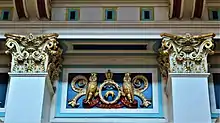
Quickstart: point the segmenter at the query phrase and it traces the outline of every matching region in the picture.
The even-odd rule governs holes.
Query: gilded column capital
[[[208,67],[207,58],[208,54],[213,54],[214,43],[213,38],[216,34],[212,33],[201,35],[191,35],[187,33],[187,34],[182,36],[163,33],[162,35],[161,33],[162,40],[162,44],[160,49],[159,50],[159,54],[157,59],[159,63],[161,71],[163,76],[167,76],[168,72],[175,73],[204,73],[208,72]]]
[[[62,50],[59,46],[59,42],[57,40],[58,34],[54,33],[55,34],[48,34],[34,37],[31,33],[27,36],[12,34],[5,34],[6,40],[6,44],[7,50],[4,52],[7,54],[11,54],[12,57],[11,62],[11,72],[14,73],[37,73],[48,72],[49,76],[51,80],[52,81],[56,80],[59,75],[60,69],[62,65],[62,59],[63,61],[62,54]]]

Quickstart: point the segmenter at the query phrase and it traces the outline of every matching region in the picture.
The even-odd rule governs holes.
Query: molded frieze
[[[7,50],[4,52],[7,54],[11,54],[12,58],[11,63],[11,72],[14,73],[37,73],[48,72],[49,75],[51,80],[52,81],[56,80],[59,75],[60,69],[62,64],[61,64],[63,60],[61,56],[62,54],[62,49],[58,46],[59,42],[56,40],[58,36],[58,34],[53,33],[55,34],[48,34],[35,37],[31,34],[30,33],[27,37],[22,35],[10,34],[5,34],[6,40],[6,44]]]
[[[187,34],[183,36],[174,35],[165,33],[160,35],[163,37],[161,49],[160,47],[159,51],[158,60],[160,67],[163,76],[167,76],[168,72],[175,73],[204,73],[208,72],[208,67],[207,58],[208,54],[213,54],[214,43],[213,38],[216,35],[212,33],[201,35],[194,35]]]

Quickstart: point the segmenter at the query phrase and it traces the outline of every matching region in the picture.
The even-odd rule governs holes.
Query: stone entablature
[[[83,22],[75,23],[64,21],[45,21],[41,22],[35,21],[29,22],[31,21],[19,21],[15,23],[10,21],[11,22],[7,22],[3,21],[5,22],[0,23],[0,38],[4,39],[5,32],[13,34],[15,33],[25,35],[30,32],[36,35],[46,34],[55,32],[59,34],[58,39],[161,39],[160,34],[165,32],[173,34],[175,31],[179,35],[185,34],[187,29],[188,33],[195,34],[199,32],[202,34],[209,32],[215,32],[216,36],[215,39],[220,39],[219,26],[220,22],[215,21],[211,23],[207,21],[200,22],[192,21],[174,21],[173,20],[171,24],[170,21],[166,21],[146,22],[145,23],[139,22],[116,22],[112,23],[94,22]],[[101,35],[95,35],[99,33]]]
[[[7,50],[4,52],[7,54],[11,54],[12,58],[11,59],[11,68],[10,72],[15,73],[43,73],[48,72],[48,73],[52,82],[58,78],[60,70],[62,61],[63,60],[61,56],[62,54],[62,49],[58,46],[59,42],[57,40],[58,34],[54,33],[55,34],[47,34],[39,36],[34,37],[31,33],[27,37],[22,35],[10,34],[5,34],[6,40],[6,44]]]
[[[187,34],[183,36],[175,35],[165,33],[160,35],[163,37],[162,44],[161,48],[159,50],[159,54],[158,59],[161,71],[164,77],[168,75],[168,73],[207,73],[208,71],[208,67],[207,58],[208,54],[213,54],[214,52],[213,50],[214,46],[213,37],[216,35],[213,33],[202,35],[191,35],[187,33]]]

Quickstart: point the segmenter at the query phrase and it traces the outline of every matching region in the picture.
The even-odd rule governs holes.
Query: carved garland
[[[162,74],[163,76],[167,77],[168,72],[175,73],[204,73],[208,72],[208,67],[207,58],[208,54],[213,54],[214,52],[213,50],[214,46],[213,37],[216,35],[212,33],[204,35],[197,36],[193,36],[189,34],[187,34],[184,36],[179,36],[165,33],[160,35],[163,37],[161,49],[160,47],[159,51],[158,60]]]
[[[58,34],[53,33],[55,34],[51,34],[43,35],[35,37],[31,34],[30,33],[27,37],[22,35],[10,34],[5,34],[6,40],[6,45],[7,49],[5,52],[6,54],[10,54],[12,55],[11,68],[11,72],[16,73],[33,73],[48,72],[51,80],[52,82],[58,78],[60,70],[62,64],[61,64],[63,59],[61,55],[62,55],[62,49],[58,46],[59,42],[56,40],[58,36]]]

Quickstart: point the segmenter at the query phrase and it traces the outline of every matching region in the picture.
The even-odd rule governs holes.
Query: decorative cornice
[[[212,32],[216,33],[216,38],[220,38],[220,34],[219,30],[220,22],[218,21],[164,21],[140,22],[127,22],[123,21],[119,22],[109,23],[101,21],[99,22],[79,22],[75,23],[67,21],[25,21],[18,21],[14,22],[2,21],[0,23],[0,38],[4,38],[4,32],[11,33],[18,33],[23,34],[32,33],[38,35],[44,33],[51,33],[55,32],[60,34],[59,38],[74,39],[72,38],[82,39],[86,38],[93,39],[104,39],[102,38],[111,39],[117,39],[115,38],[122,39],[156,39],[154,38],[161,39],[160,34],[164,32],[171,33],[180,34],[184,34],[188,32],[192,34],[198,34],[198,32],[203,33],[208,33]]]
[[[220,22],[218,21],[159,21],[141,22],[134,22],[120,21],[112,23],[100,21],[88,22],[82,22],[74,23],[70,21],[27,21],[15,21],[17,22],[11,21],[1,21],[0,24],[0,28],[73,28],[71,27],[80,28],[119,28],[123,27],[128,28],[170,28],[219,28],[220,24]]]
[[[5,34],[6,40],[6,44],[7,50],[4,52],[7,54],[11,54],[12,58],[11,63],[11,68],[10,72],[13,73],[44,73],[48,72],[50,79],[52,82],[58,79],[59,74],[62,64],[62,60],[63,60],[61,56],[62,55],[62,51],[59,46],[59,42],[56,40],[58,36],[58,34],[51,34],[43,35],[35,37],[31,34],[27,37],[22,35],[10,34]]]

